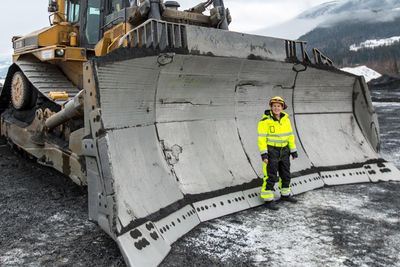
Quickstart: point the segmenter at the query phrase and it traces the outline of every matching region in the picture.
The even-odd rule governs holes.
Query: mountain
[[[3,84],[9,67],[11,63],[10,60],[6,59],[1,60],[0,58],[0,83]]]
[[[264,35],[272,35],[294,39],[305,40],[311,56],[311,48],[317,48],[334,61],[335,65],[339,67],[350,66],[352,67],[365,65],[383,74],[395,75],[399,75],[400,53],[400,12],[400,0],[339,0],[325,3],[310,9],[302,13],[294,19],[276,27],[272,28],[263,29],[257,32]]]
[[[349,68],[351,67],[342,68],[341,70],[346,72],[354,74],[360,76],[364,76],[366,82],[371,82],[369,81],[377,79],[383,76],[379,73],[365,66],[357,66],[359,67]]]
[[[293,19],[282,24],[271,27],[261,29],[255,32],[262,35],[273,36],[291,39],[297,39],[301,36],[318,27],[328,27],[333,26],[338,23],[349,22],[365,22],[369,23],[389,21],[399,16],[400,8],[400,0],[338,0],[321,4],[302,13]]]
[[[400,53],[400,26],[400,10],[397,10],[398,16],[388,21],[368,21],[364,22],[359,20],[339,22],[329,27],[322,27],[320,26],[299,38],[308,42],[307,46],[310,48],[316,47],[322,51],[335,62],[336,65],[340,67],[344,66],[365,65],[383,74],[399,75]]]

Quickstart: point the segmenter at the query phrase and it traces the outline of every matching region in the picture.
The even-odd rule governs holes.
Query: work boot
[[[297,199],[290,195],[288,196],[281,196],[280,200],[282,201],[286,201],[292,203],[296,203],[298,202]]]
[[[277,201],[266,201],[265,203],[265,207],[266,207],[271,210],[279,210],[279,208],[276,202]]]

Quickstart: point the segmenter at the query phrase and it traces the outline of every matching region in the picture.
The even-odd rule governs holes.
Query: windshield
[[[89,44],[93,45],[97,43],[99,39],[100,23],[100,8],[101,0],[88,0],[88,4],[87,13],[86,15],[87,19],[85,33],[88,43]]]
[[[79,17],[80,5],[79,0],[67,0],[69,1],[65,1],[65,6],[67,21],[73,23],[75,23],[79,21]]]

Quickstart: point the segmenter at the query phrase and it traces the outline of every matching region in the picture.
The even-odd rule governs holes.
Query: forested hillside
[[[366,48],[355,51],[350,51],[350,46],[354,44],[358,44],[367,40],[376,39],[382,39],[394,36],[400,36],[400,16],[392,21],[368,23],[366,22],[352,22],[348,21],[342,22],[330,27],[319,27],[299,38],[308,42],[308,47],[311,48],[315,47],[320,49],[334,61],[337,66],[366,65],[382,73],[392,74],[391,75],[399,73],[398,67],[400,63],[400,43],[398,42],[390,46],[383,46],[372,48]]]

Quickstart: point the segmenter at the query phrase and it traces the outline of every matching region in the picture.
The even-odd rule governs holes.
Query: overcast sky
[[[271,26],[281,23],[294,17],[308,8],[331,0],[225,0],[225,6],[231,10],[233,21],[230,27],[231,30],[245,32],[251,32],[261,28],[265,28]],[[23,35],[49,25],[47,9],[48,0],[29,0],[7,1],[3,0],[1,4],[0,29],[0,60],[12,54],[12,49],[11,38],[15,35]],[[192,0],[178,0],[185,9],[205,0],[194,1]]]

